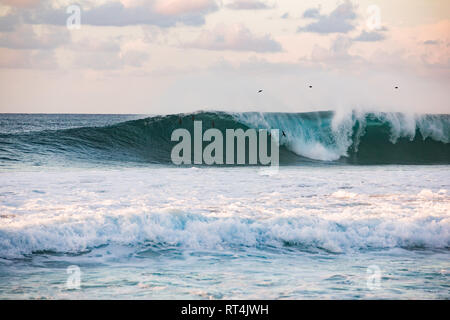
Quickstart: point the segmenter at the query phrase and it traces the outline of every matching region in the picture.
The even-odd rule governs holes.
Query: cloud
[[[235,0],[231,3],[226,5],[227,8],[234,10],[253,10],[268,9],[272,8],[263,2],[258,0]]]
[[[72,65],[78,68],[83,68],[99,70],[116,70],[127,66],[136,67],[141,67],[149,58],[148,48],[140,41],[132,40],[122,37],[115,36],[103,39],[98,39],[91,37],[86,37],[72,43],[68,48],[71,49],[72,61]]]
[[[171,27],[179,23],[187,25],[203,25],[205,22],[205,15],[218,9],[216,2],[212,0],[203,0],[183,1],[179,0],[165,1],[160,0],[156,1],[138,1],[122,0],[122,2],[109,2],[88,8],[81,8],[81,24],[100,26],[153,25],[161,27]],[[7,15],[0,17],[0,28],[5,29],[12,29],[14,25],[19,23],[32,24],[66,25],[66,21],[69,16],[66,12],[66,7],[55,8],[47,3],[43,3],[38,8],[23,9],[19,11],[15,10]]]
[[[120,44],[119,39],[115,38],[109,38],[99,39],[91,37],[86,37],[79,40],[72,42],[68,47],[69,49],[80,52],[120,52]]]
[[[112,51],[95,52],[91,51],[81,52],[76,55],[72,65],[79,68],[84,68],[98,70],[113,70],[122,68],[126,66],[140,67],[149,59],[149,54],[146,52],[135,50],[130,50],[123,52],[110,52]]]
[[[362,57],[357,55],[353,55],[349,52],[353,44],[352,39],[346,36],[339,35],[332,41],[331,45],[327,48],[315,45],[311,53],[310,57],[300,59],[300,63],[314,67],[320,67],[325,69],[344,70],[346,73],[350,73],[356,70],[360,70],[361,66],[363,68],[369,67],[370,63]]]
[[[186,44],[186,47],[197,48],[209,50],[221,50],[244,51],[250,51],[263,53],[264,52],[277,52],[282,51],[282,46],[268,34],[261,36],[254,35],[244,26],[240,24],[236,24],[230,27],[226,27],[225,25],[218,25],[213,31],[205,31],[193,42]]]
[[[423,42],[423,44],[428,45],[439,45],[440,43],[440,41],[438,40],[427,40]]]
[[[136,67],[140,67],[149,59],[149,55],[148,53],[144,51],[133,50],[129,50],[121,54],[120,57],[122,60],[124,65],[126,65]]]
[[[28,69],[32,68],[45,69],[52,69],[57,67],[57,63],[53,51],[29,50],[18,50],[6,48],[0,48],[0,68],[14,69],[17,68]]]
[[[158,0],[155,5],[155,12],[166,15],[172,15],[195,14],[205,14],[214,11],[218,9],[217,3],[213,0],[192,0],[188,1],[184,0]]]
[[[16,26],[20,24],[20,18],[18,15],[12,14],[11,15],[7,15],[3,16],[0,17],[0,32],[10,32],[14,30]]]
[[[2,48],[0,48],[0,68],[29,68],[30,66],[30,53],[26,51],[20,51]]]
[[[216,10],[218,6],[215,0],[149,0],[118,0],[125,8],[153,8],[153,11],[165,15],[180,15],[188,13],[203,13]]]
[[[316,20],[316,21],[306,25],[298,28],[298,32],[310,32],[323,34],[336,33],[346,33],[354,29],[354,27],[351,22],[351,21],[356,19],[355,6],[351,2],[347,1],[339,6],[335,9],[328,15],[324,15],[320,14],[320,10],[316,8],[312,8],[305,11],[303,15],[304,18],[310,18]]]
[[[17,7],[21,8],[30,7],[36,6],[40,1],[41,0],[2,0],[2,4],[13,7]]]
[[[354,38],[353,41],[366,42],[372,42],[381,41],[385,39],[385,35],[383,33],[376,31],[372,31],[368,32],[363,30],[361,34]]]
[[[0,47],[15,49],[35,49],[48,50],[53,49],[62,45],[70,43],[70,35],[68,30],[54,27],[48,27],[40,28],[37,32],[34,27],[29,25],[20,25],[12,32],[6,32],[0,33]]]
[[[183,5],[178,1],[173,1],[164,3],[160,2],[156,2],[154,6],[140,6],[126,7],[119,3],[108,3],[82,12],[82,23],[101,26],[116,26],[139,25],[156,25],[162,27],[170,27],[180,23],[188,25],[201,25],[205,23],[204,16],[208,13],[218,9],[214,1],[195,1],[189,5],[187,4]]]
[[[304,18],[317,18],[317,20],[320,16],[320,9],[316,8],[310,8],[305,11],[303,15]]]

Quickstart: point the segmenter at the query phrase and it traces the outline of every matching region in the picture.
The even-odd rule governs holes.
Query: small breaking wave
[[[450,218],[441,216],[367,216],[361,215],[348,217],[312,216],[307,214],[289,217],[275,217],[263,219],[255,219],[232,217],[222,218],[184,212],[164,210],[160,212],[148,212],[113,214],[71,215],[40,217],[11,217],[4,222],[0,232],[0,258],[16,258],[39,252],[52,252],[75,253],[84,252],[99,246],[114,244],[130,246],[139,246],[146,243],[156,244],[160,247],[176,247],[182,249],[203,249],[218,250],[239,247],[253,247],[258,249],[296,247],[308,250],[325,250],[330,252],[341,253],[356,250],[398,248],[419,248],[448,249],[450,245]],[[348,196],[343,194],[333,194],[337,197]],[[431,196],[426,191],[420,196]]]

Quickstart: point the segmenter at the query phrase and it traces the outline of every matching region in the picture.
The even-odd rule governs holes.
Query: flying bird
[[[264,91],[261,89],[257,92],[260,93]]]
[[[312,85],[309,85],[309,88],[312,88]]]
[[[398,86],[393,87],[396,89],[398,89]]]

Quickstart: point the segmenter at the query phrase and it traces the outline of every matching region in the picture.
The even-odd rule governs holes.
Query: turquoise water
[[[178,143],[171,140],[171,135],[174,130],[181,128],[186,129],[194,136],[193,129],[194,121],[200,121],[204,131],[213,127],[225,134],[226,129],[280,129],[280,165],[333,164],[369,165],[376,164],[450,164],[450,115],[409,115],[398,113],[367,113],[349,112],[341,115],[331,112],[293,113],[245,113],[197,112],[199,113],[149,117],[133,115],[4,115],[0,116],[0,166],[6,167],[27,166],[48,166],[65,167],[78,166],[105,167],[121,165],[134,166],[154,164],[172,165],[171,150]]]

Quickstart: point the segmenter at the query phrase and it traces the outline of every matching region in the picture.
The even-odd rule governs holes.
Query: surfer
[[[284,131],[282,129],[282,136],[286,137],[286,135]]]
[[[215,126],[214,121],[213,119],[212,121],[211,125],[212,123],[212,128],[216,127]]]
[[[182,119],[180,117],[179,119],[179,123],[181,126],[182,122]]]

